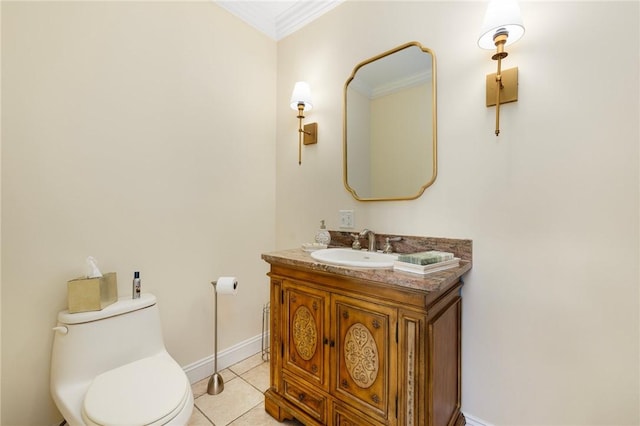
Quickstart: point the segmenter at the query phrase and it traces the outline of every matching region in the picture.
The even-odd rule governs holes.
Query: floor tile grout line
[[[258,355],[260,355],[260,352],[257,353],[248,357],[243,360],[236,363],[228,367],[227,368],[239,376],[246,373],[251,370],[261,365],[268,361],[265,361],[261,359],[260,363],[239,374],[232,370],[232,368],[237,366],[242,363]]]
[[[239,376],[243,381],[253,388],[259,392],[264,395],[264,392],[266,392],[262,390],[255,385],[250,382],[243,377],[241,376]]]
[[[233,365],[226,368],[233,376],[227,380],[229,382],[237,378],[239,378],[245,383],[257,391],[264,395],[264,391],[263,391],[243,377],[243,376],[251,371],[264,365],[264,364],[269,362],[262,359],[260,363],[252,367],[240,374],[233,371],[232,367],[242,362],[241,361]],[[195,404],[196,400],[202,397],[208,393],[206,392],[194,399],[194,408],[198,410],[209,423],[213,426],[218,426]],[[259,403],[242,413],[242,414],[225,425],[223,426],[228,426],[237,420],[241,418],[260,405],[264,403],[264,401],[260,401]],[[244,360],[251,358],[250,356]],[[259,354],[252,355],[252,357]]]
[[[263,401],[262,401],[257,404],[253,406],[247,410],[231,421],[224,426],[227,426],[232,424],[246,415],[254,409],[263,403]]]
[[[233,377],[229,378],[226,380],[224,380],[224,383],[228,383],[237,378],[241,378],[241,376],[235,375]],[[208,392],[206,390],[205,392],[197,396],[197,398],[194,394],[194,404],[195,402],[195,401],[203,396],[208,394]],[[205,380],[207,379],[202,379]]]
[[[209,393],[206,390],[203,394],[194,399],[194,408],[198,409],[198,410],[206,419],[208,421],[214,426],[217,426],[213,420],[208,417],[203,410],[198,407],[196,403],[198,399],[202,398],[203,397]],[[226,382],[226,383],[230,382],[235,379],[240,378],[241,380],[241,376],[237,375],[236,376],[234,372],[234,376],[230,378]]]
[[[249,413],[256,408],[260,406],[263,402],[264,401],[261,401],[246,411],[231,422],[227,424],[227,426],[232,424],[236,421],[240,419]]]
[[[231,424],[241,418],[260,405],[265,402],[262,400],[247,410],[240,414],[240,415],[224,425],[227,426]],[[243,382],[248,385],[252,388],[264,395],[264,392],[252,384],[240,375],[236,375],[227,381],[229,382],[235,379],[239,379]],[[194,408],[198,409],[198,410],[213,426],[217,426],[213,420],[208,417],[194,402]],[[199,396],[196,400],[208,394],[206,392]],[[256,366],[244,373],[246,373],[260,366]]]
[[[202,415],[211,425],[215,426],[212,420],[198,407],[194,404],[194,408],[199,411]]]

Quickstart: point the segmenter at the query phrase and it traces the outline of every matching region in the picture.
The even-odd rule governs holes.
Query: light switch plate
[[[339,211],[340,215],[340,228],[351,229],[353,229],[355,225],[354,218],[354,211],[352,210],[341,210]]]

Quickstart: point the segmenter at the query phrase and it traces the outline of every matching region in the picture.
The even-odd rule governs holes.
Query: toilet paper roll
[[[235,295],[237,292],[238,282],[236,277],[219,277],[216,284],[216,292],[219,294],[230,294]]]

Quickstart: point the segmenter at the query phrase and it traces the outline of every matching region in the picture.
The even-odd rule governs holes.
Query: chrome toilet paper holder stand
[[[224,390],[224,381],[221,375],[218,373],[217,366],[218,355],[217,350],[217,343],[218,338],[217,327],[217,316],[218,312],[217,305],[217,280],[211,282],[214,288],[214,307],[215,311],[214,320],[214,334],[215,332],[214,341],[214,372],[210,378],[208,383],[207,390],[208,395],[216,395],[220,393]]]

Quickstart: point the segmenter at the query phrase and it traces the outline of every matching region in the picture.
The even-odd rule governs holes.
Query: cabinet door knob
[[[323,342],[326,346],[329,342],[327,338],[324,338]]]
[[[335,346],[335,342],[336,341],[332,340],[330,342],[330,347],[334,347]]]
[[[304,393],[300,393],[298,396],[298,400],[301,402],[304,401],[304,400],[306,397]]]

